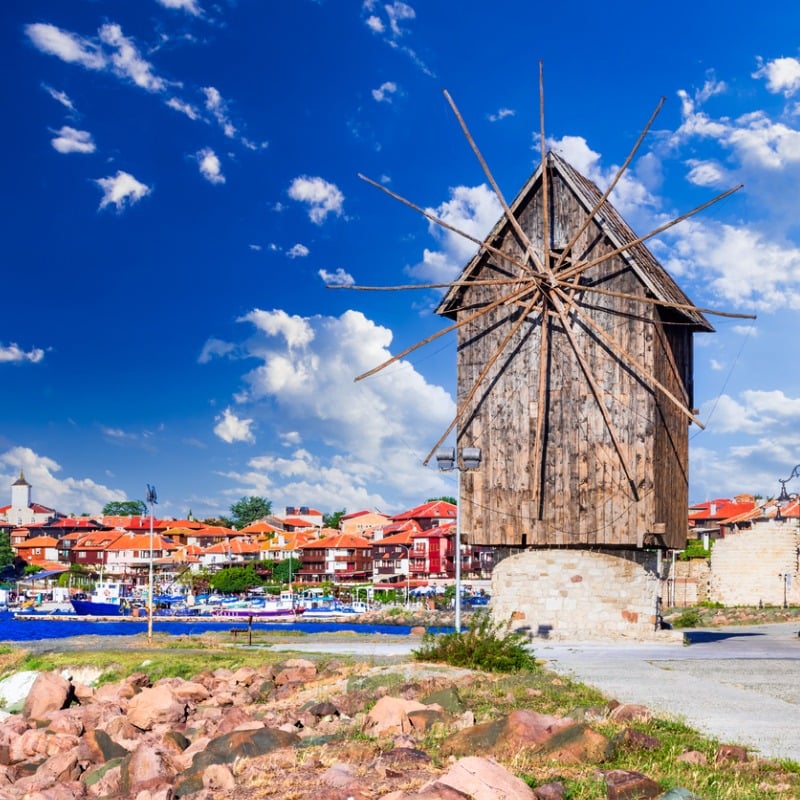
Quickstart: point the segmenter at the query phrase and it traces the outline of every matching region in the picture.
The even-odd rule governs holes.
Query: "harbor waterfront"
[[[147,631],[147,616],[103,618],[58,614],[47,615],[35,614],[22,615],[7,611],[0,611],[0,642],[20,642],[62,638],[85,635],[133,636]],[[335,622],[320,621],[263,622],[253,618],[252,631],[282,631],[311,634],[316,633],[348,632],[365,634],[408,635],[414,626],[348,621]],[[155,616],[153,620],[153,631],[173,635],[190,635],[211,632],[224,632],[231,627],[232,620],[228,618],[203,617],[163,618]],[[435,633],[444,633],[453,629],[446,626],[434,626],[426,629]],[[248,620],[238,619],[239,627]]]

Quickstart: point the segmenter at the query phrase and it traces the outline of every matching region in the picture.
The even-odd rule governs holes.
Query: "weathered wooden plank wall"
[[[663,542],[675,547],[686,531],[686,418],[659,391],[654,392],[619,355],[613,353],[571,313],[568,322],[603,394],[599,400],[594,396],[558,316],[531,314],[492,368],[459,428],[458,445],[482,447],[484,458],[480,471],[462,476],[462,530],[476,543],[503,545],[640,547],[651,532],[664,528]],[[659,313],[654,306],[579,290],[573,300],[615,342],[680,397],[687,375],[691,373],[691,334],[671,326],[662,329]],[[517,318],[526,311],[524,298],[512,307],[502,306],[460,329],[458,352],[458,395],[461,403]],[[555,175],[551,185],[552,247],[563,246],[567,233],[578,229],[587,213],[567,186]],[[647,290],[624,257],[618,255],[584,273],[583,280],[624,293],[643,295]],[[517,217],[535,245],[542,245],[541,192],[533,192],[517,209]],[[573,250],[581,258],[594,258],[613,249],[597,224],[591,223]],[[507,287],[475,286],[463,294],[464,306],[475,307],[494,301]],[[549,327],[548,379],[544,401],[539,408],[540,343],[543,324]],[[517,266],[486,256],[475,277],[517,276],[520,271]],[[538,415],[547,418],[542,475],[538,475],[534,457]],[[516,260],[526,260],[515,234],[506,229],[497,245]],[[597,402],[606,407],[623,452],[618,454]],[[541,481],[541,504],[533,503],[536,480]],[[623,457],[632,472],[635,489],[624,473]]]

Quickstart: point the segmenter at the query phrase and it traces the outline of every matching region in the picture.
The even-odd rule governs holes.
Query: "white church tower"
[[[27,512],[31,505],[31,486],[26,480],[24,476],[24,472],[21,468],[19,478],[11,485],[11,507],[10,512],[16,510],[23,509]]]
[[[32,486],[26,481],[22,468],[19,477],[11,486],[11,504],[0,509],[0,517],[4,516],[6,521],[18,527],[39,523],[46,523],[58,516],[55,510],[31,501],[31,494]]]

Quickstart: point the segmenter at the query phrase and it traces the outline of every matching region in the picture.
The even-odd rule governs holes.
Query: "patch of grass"
[[[510,620],[503,623],[495,623],[488,612],[475,613],[468,629],[448,634],[425,634],[421,647],[413,652],[414,660],[444,663],[454,666],[490,672],[510,673],[535,671],[539,668],[525,635],[512,630]]]
[[[691,608],[671,619],[671,625],[677,629],[698,627],[700,623],[700,614],[697,609]]]
[[[369,693],[373,693],[380,688],[386,688],[389,692],[394,688],[407,682],[406,676],[402,673],[389,672],[381,674],[365,676],[352,676],[348,679],[347,686],[348,692],[357,691],[363,691]]]

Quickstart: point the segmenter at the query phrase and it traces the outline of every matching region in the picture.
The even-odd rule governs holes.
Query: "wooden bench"
[[[239,635],[248,635],[248,640],[250,641],[251,628],[248,626],[242,626],[238,627],[233,627],[229,629],[229,631],[235,643],[237,640]]]

